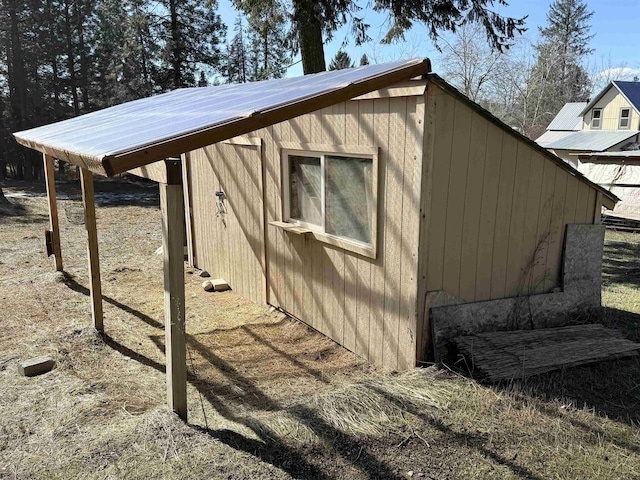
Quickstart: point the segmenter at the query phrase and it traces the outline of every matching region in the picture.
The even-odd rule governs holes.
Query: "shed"
[[[160,182],[165,250],[165,292],[169,405],[185,416],[184,344],[183,225],[185,219],[190,263],[226,280],[235,291],[256,302],[269,304],[306,323],[361,356],[390,370],[405,370],[434,356],[434,340],[446,344],[453,332],[506,327],[517,298],[534,298],[544,318],[564,318],[567,312],[600,306],[599,266],[603,232],[598,225],[602,206],[612,209],[617,197],[590,181],[553,154],[516,132],[433,74],[428,60],[411,60],[250,84],[184,89],[128,103],[58,123],[14,134],[19,142],[44,153],[48,184],[52,188],[51,156],[80,165],[85,188],[96,326],[102,328],[99,306],[99,273],[91,192],[91,173],[110,176],[129,171]],[[55,195],[49,190],[57,268],[62,268],[55,210]],[[478,306],[492,312],[489,324],[468,318]],[[163,160],[181,154],[181,161]]]

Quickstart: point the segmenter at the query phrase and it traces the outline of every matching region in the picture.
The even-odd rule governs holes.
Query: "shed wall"
[[[430,83],[427,92],[423,200],[422,207],[427,219],[420,231],[418,359],[425,357],[430,341],[429,308],[439,303],[464,303],[512,297],[522,294],[548,292],[559,286],[562,250],[566,225],[572,223],[593,223],[597,191],[515,136],[510,134],[435,84]]]
[[[419,193],[420,185],[423,108],[422,97],[397,97],[346,102],[253,132],[247,136],[263,139],[262,159],[266,234],[266,279],[269,303],[296,317],[371,362],[392,370],[403,370],[414,366],[416,357],[416,309]],[[322,144],[330,151],[332,145],[379,147],[378,170],[378,216],[377,259],[372,259],[322,242],[309,235],[298,235],[268,224],[283,219],[281,143]],[[216,151],[218,145],[197,151],[195,157],[204,170],[194,173],[193,197],[205,197],[215,184],[215,162],[205,161],[206,153]],[[204,257],[202,251],[211,250],[220,222],[210,222],[208,230],[195,238],[197,265]],[[249,242],[243,229],[228,230],[229,244]],[[246,168],[242,162],[233,165],[223,160],[227,172]],[[225,270],[211,259],[211,274],[216,276]],[[239,276],[229,280],[232,288],[253,299],[238,287]],[[252,274],[238,266],[237,272]]]

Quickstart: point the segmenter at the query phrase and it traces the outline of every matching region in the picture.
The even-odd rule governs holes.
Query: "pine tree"
[[[437,41],[440,31],[454,31],[463,23],[477,23],[483,27],[487,40],[492,47],[499,50],[507,48],[514,35],[525,30],[524,19],[517,19],[495,13],[492,9],[495,0],[376,0],[373,5],[373,9],[389,16],[391,26],[383,40],[387,43],[403,38],[403,34],[416,23],[425,24],[433,41]],[[297,40],[292,45],[294,52],[300,51],[302,57],[303,71],[307,74],[325,70],[324,41],[331,40],[333,34],[341,27],[348,24],[357,46],[371,39],[366,33],[369,26],[359,14],[361,8],[355,0],[291,0],[286,10],[291,12],[291,36]],[[235,0],[235,4],[246,13],[259,9],[264,2],[273,0]],[[507,5],[506,0],[499,0],[500,5]]]
[[[365,66],[370,64],[370,62],[366,54],[363,54],[360,60],[360,66]]]
[[[228,83],[243,83],[247,82],[247,71],[248,67],[247,50],[245,40],[243,20],[239,15],[236,20],[234,30],[235,34],[231,42],[227,48],[227,71],[226,75]]]
[[[281,78],[286,72],[290,59],[291,42],[286,30],[286,12],[282,4],[277,0],[235,0],[234,5],[245,12],[248,26],[247,31],[248,81],[254,81],[275,78]]]
[[[349,68],[353,68],[354,64],[352,60],[349,55],[345,51],[339,50],[334,57],[331,62],[329,66],[329,70],[339,70]]]
[[[222,56],[220,44],[227,30],[216,11],[217,5],[217,0],[209,0],[205,3],[199,0],[161,0],[161,4],[166,8],[165,13],[156,13],[156,35],[163,40],[162,63],[162,76],[159,83],[162,89],[177,88],[196,85],[195,73],[200,69],[205,69],[215,72],[221,68]]]
[[[587,5],[581,0],[555,0],[550,6],[547,16],[547,27],[540,28],[541,40],[537,47],[539,57],[541,61],[554,63],[552,82],[559,107],[551,109],[556,112],[567,102],[585,101],[589,96],[590,88],[587,73],[583,66],[584,58],[594,51],[589,46],[589,42],[594,37],[590,33],[591,26],[589,22],[594,13],[587,10]]]

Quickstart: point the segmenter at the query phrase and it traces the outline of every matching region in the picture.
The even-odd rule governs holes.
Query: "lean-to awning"
[[[289,78],[232,85],[180,89],[167,93],[126,103],[49,125],[15,133],[16,140],[23,145],[80,166],[98,174],[110,176],[208,145],[270,125],[383,88],[395,83],[428,73],[431,63],[426,59],[415,59]]]

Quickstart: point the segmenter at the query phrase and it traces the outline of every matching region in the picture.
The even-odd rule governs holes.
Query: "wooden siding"
[[[260,145],[239,145],[217,144],[192,152],[190,156],[190,175],[193,243],[196,266],[207,271],[215,278],[224,278],[235,291],[257,303],[264,303],[266,299],[266,279],[264,265],[264,243],[263,184]],[[227,213],[217,213],[215,191],[224,191],[226,198],[223,203]]]
[[[397,97],[349,101],[253,132],[247,136],[263,139],[264,213],[265,211],[268,302],[301,320],[371,362],[391,370],[404,370],[416,364],[416,306],[420,180],[423,112],[422,97]],[[377,259],[372,259],[322,242],[310,236],[288,232],[268,222],[283,220],[281,153],[283,143],[320,144],[331,150],[331,146],[378,147],[378,198]],[[211,197],[219,181],[214,170],[219,168],[221,177],[228,176],[233,167],[227,160],[222,167],[215,167],[217,158],[224,159],[226,155],[214,156],[221,145],[196,151],[192,174],[194,205],[194,229],[196,265],[219,266],[220,276],[228,275],[231,287],[246,296],[240,275],[241,263],[236,264],[228,274],[224,267],[235,254],[220,251],[245,242],[241,229],[226,228],[227,242],[216,248],[221,227],[215,216],[215,203]],[[235,198],[228,190],[229,203]],[[251,209],[247,201],[241,208]]]
[[[591,129],[591,118],[593,108],[602,108],[602,122],[601,130],[615,130],[619,129],[619,121],[622,108],[631,108],[630,130],[636,130],[640,129],[640,118],[638,114],[622,94],[615,87],[611,86],[607,92],[603,96],[583,117],[583,129]]]
[[[418,309],[418,359],[424,359],[430,342],[430,327],[428,319],[429,294],[439,292],[446,302],[471,302],[512,297],[522,294],[548,292],[559,286],[562,250],[566,223],[593,223],[597,191],[527,144],[490,121],[458,99],[434,84],[428,86],[425,121],[425,151],[421,209],[426,215],[420,234]]]

